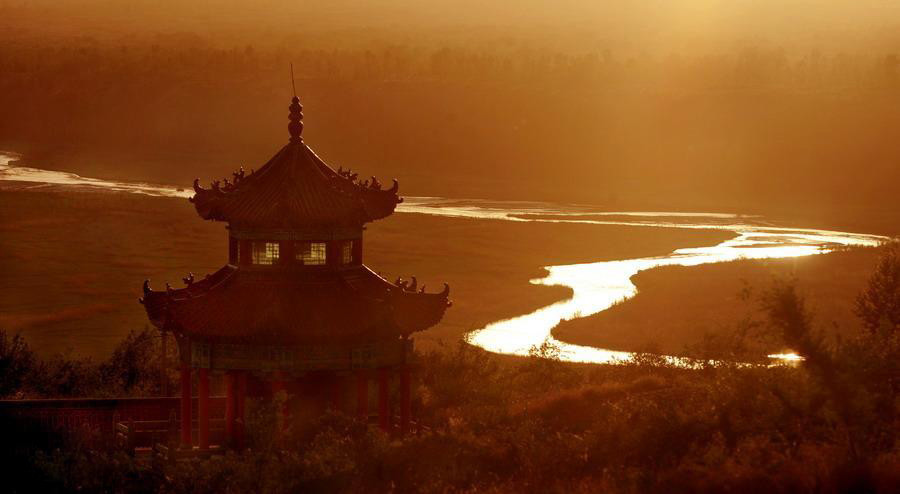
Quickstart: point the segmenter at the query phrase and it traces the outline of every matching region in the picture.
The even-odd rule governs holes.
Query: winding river
[[[546,266],[547,276],[531,280],[531,284],[567,286],[573,291],[571,297],[520,316],[494,322],[467,334],[468,342],[492,352],[515,355],[527,355],[536,347],[548,342],[558,350],[561,360],[586,363],[609,363],[631,359],[630,353],[572,344],[556,340],[551,331],[561,321],[593,315],[635,295],[638,291],[630,278],[639,272],[661,266],[689,266],[746,259],[788,258],[823,254],[842,246],[873,246],[888,239],[877,235],[773,226],[760,217],[720,213],[649,212],[610,212],[587,206],[505,201],[460,200],[432,197],[406,197],[397,212],[501,221],[578,223],[600,225],[621,225],[652,228],[712,229],[732,232],[735,237],[710,247],[678,249],[664,256],[566,265]],[[167,197],[190,197],[193,192],[175,187],[143,183],[111,181],[84,177],[75,174],[14,165],[16,154],[0,152],[0,181],[19,182],[22,187],[34,188],[61,187],[88,190],[104,190]],[[800,358],[792,354],[770,355],[773,359],[792,360]],[[665,357],[673,361],[682,362],[675,357]]]

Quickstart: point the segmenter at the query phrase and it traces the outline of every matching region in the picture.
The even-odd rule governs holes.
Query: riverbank
[[[755,215],[748,216],[718,213],[666,212],[614,212],[587,206],[526,202],[508,202],[411,197],[397,211],[447,219],[484,220],[518,224],[595,227],[637,227],[641,228],[728,232],[739,236],[714,245],[698,248],[684,247],[664,255],[657,253],[651,257],[625,258],[619,261],[587,259],[546,266],[549,276],[528,278],[533,284],[557,290],[572,290],[569,295],[530,311],[492,320],[489,324],[462,329],[471,343],[498,353],[526,355],[534,348],[548,343],[558,347],[564,360],[597,363],[631,358],[627,351],[646,349],[639,347],[617,352],[613,349],[573,345],[552,338],[552,332],[561,320],[581,319],[607,309],[638,292],[630,278],[641,271],[661,266],[694,266],[700,264],[724,262],[747,257],[761,259],[807,256],[840,246],[873,245],[887,237],[837,232],[768,226],[768,219]],[[13,156],[7,154],[0,165],[0,187],[9,190],[73,191],[118,193],[126,192],[166,198],[191,196],[189,192],[171,187],[129,182],[118,182],[41,169],[6,165]],[[18,326],[46,319],[13,313],[10,324]],[[553,259],[552,255],[539,255],[534,262],[542,263]],[[90,308],[105,311],[111,309],[107,304]],[[513,257],[533,256],[533,249]],[[510,251],[502,260],[509,260]]]
[[[853,248],[827,254],[785,259],[745,260],[689,267],[668,266],[640,272],[631,279],[639,291],[633,298],[592,316],[562,322],[552,330],[555,337],[568,343],[631,351],[638,350],[691,356],[692,348],[709,336],[719,336],[739,330],[742,324],[751,324],[759,306],[759,298],[777,280],[795,279],[816,315],[815,324],[828,337],[846,337],[858,331],[858,322],[854,310],[855,297],[865,286],[878,259],[884,253],[884,248]],[[759,348],[761,352],[780,353],[789,350],[774,343]]]
[[[43,354],[65,352],[99,357],[108,353],[122,336],[149,323],[138,301],[141,281],[149,277],[154,287],[162,287],[167,280],[176,286],[189,270],[200,276],[217,269],[226,261],[224,225],[200,220],[187,200],[117,193],[16,190],[0,190],[0,270],[4,279],[0,287],[0,326],[12,331],[21,331],[36,350]],[[568,224],[545,224],[443,217],[399,213],[370,225],[366,233],[365,262],[391,279],[416,275],[420,282],[436,289],[445,281],[451,284],[454,305],[439,325],[417,336],[418,345],[427,348],[454,342],[473,329],[500,319],[516,316],[569,297],[567,288],[530,285],[528,281],[544,274],[540,266],[661,255],[680,247],[713,245],[733,235],[727,232]]]

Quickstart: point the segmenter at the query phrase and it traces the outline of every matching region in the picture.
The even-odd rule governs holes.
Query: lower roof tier
[[[427,329],[439,322],[450,303],[448,286],[440,294],[411,290],[407,284],[399,286],[389,282],[365,266],[355,268],[300,275],[289,271],[250,269],[228,265],[201,280],[192,281],[184,288],[153,291],[145,281],[142,301],[152,323],[157,327],[198,341],[263,345],[330,344],[357,344],[395,338]]]

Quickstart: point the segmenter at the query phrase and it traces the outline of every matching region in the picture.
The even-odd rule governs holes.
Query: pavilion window
[[[229,237],[229,263],[234,264],[238,264],[240,259],[240,242],[237,238]]]
[[[354,261],[354,240],[348,240],[341,243],[341,263],[345,265],[352,264]]]
[[[326,265],[326,243],[322,242],[297,242],[295,245],[295,258],[304,265]]]
[[[253,242],[252,245],[251,259],[253,264],[262,265],[272,265],[278,262],[280,251],[278,242]]]

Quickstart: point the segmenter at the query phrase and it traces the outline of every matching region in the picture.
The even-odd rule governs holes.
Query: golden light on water
[[[637,289],[630,279],[638,272],[662,266],[692,266],[746,259],[766,259],[800,257],[826,253],[840,246],[873,246],[887,239],[880,236],[832,231],[781,227],[753,224],[754,217],[723,213],[652,212],[610,212],[579,206],[563,206],[541,203],[458,200],[430,197],[408,197],[397,211],[450,217],[525,222],[581,223],[585,224],[731,231],[734,237],[714,246],[678,249],[665,256],[566,265],[546,266],[547,276],[531,280],[531,284],[570,287],[573,293],[571,297],[520,316],[494,322],[467,334],[467,341],[488,351],[504,354],[525,356],[543,344],[548,343],[559,349],[559,356],[563,361],[586,363],[614,363],[631,360],[633,353],[567,343],[553,338],[552,329],[562,321],[591,316],[636,295]],[[171,197],[190,197],[192,192],[161,185],[101,180],[68,173],[11,165],[15,155],[0,153],[0,180],[34,183],[36,187],[51,186],[77,187]],[[786,352],[769,355],[771,359],[795,363],[803,359],[795,353]],[[672,364],[693,367],[697,363],[675,356],[662,356]]]
[[[547,205],[518,205],[513,207],[472,202],[421,199],[426,202],[412,200],[406,208],[419,213],[495,220],[580,223],[668,228],[731,230],[736,236],[715,246],[679,249],[666,256],[546,267],[547,276],[530,281],[534,284],[570,287],[573,292],[569,299],[546,306],[528,314],[495,322],[468,334],[468,342],[492,352],[524,356],[546,343],[558,348],[561,360],[584,363],[613,363],[631,360],[633,353],[567,343],[553,338],[552,329],[562,321],[594,315],[636,295],[637,289],[630,279],[638,272],[662,266],[692,266],[745,259],[766,259],[800,257],[826,253],[838,246],[874,246],[886,239],[879,236],[831,231],[765,226],[731,221],[748,217],[717,213],[678,213],[592,212],[580,207],[578,211],[557,208]],[[641,216],[655,221],[610,221],[599,219],[558,219],[565,215],[598,217],[611,216]],[[795,362],[803,358],[793,353],[771,354],[772,359]],[[675,365],[691,366],[696,364],[678,357],[663,356]],[[548,215],[553,219],[541,219],[539,215]],[[685,222],[672,221],[673,216]]]
[[[41,169],[30,167],[13,166],[12,163],[19,157],[13,154],[0,152],[0,180],[31,183],[36,187],[56,186],[75,187],[90,189],[120,192],[136,193],[155,196],[170,197],[190,197],[194,192],[169,186],[132,182],[115,181],[84,177],[73,173]]]

